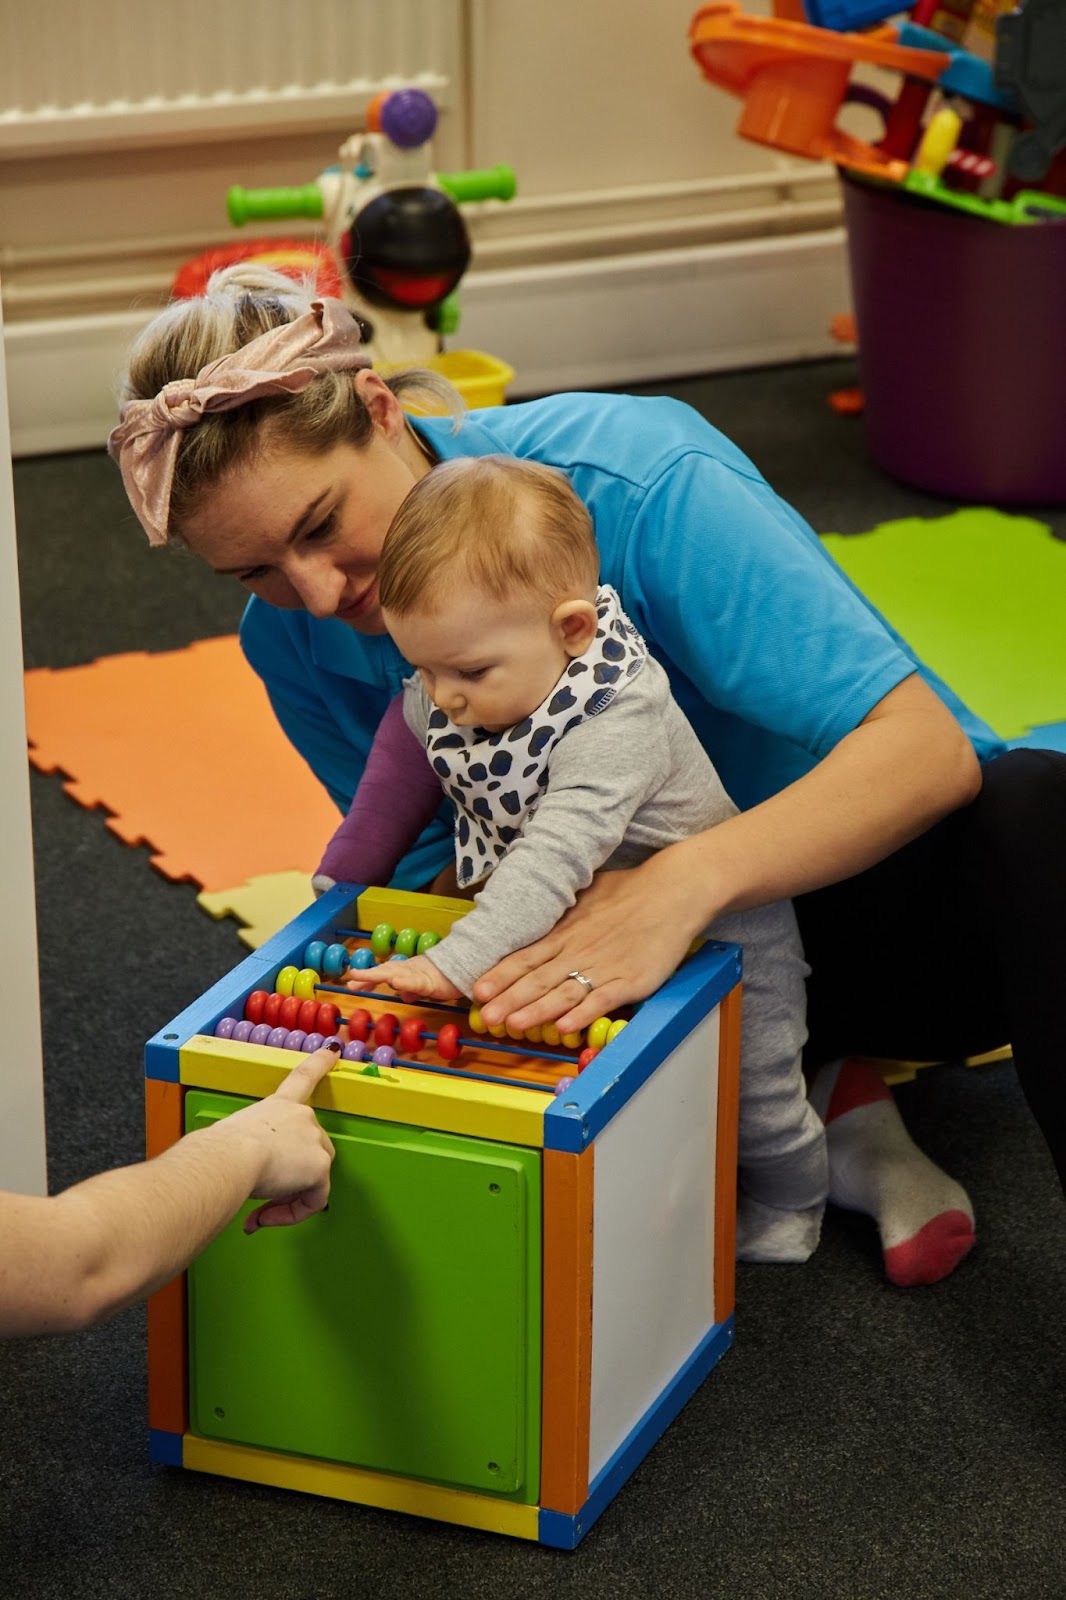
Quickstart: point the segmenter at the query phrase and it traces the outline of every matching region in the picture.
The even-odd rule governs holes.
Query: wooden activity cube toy
[[[243,1211],[186,1272],[149,1301],[149,1418],[154,1461],[421,1515],[573,1549],[732,1341],[741,954],[735,946],[705,943],[579,1073],[572,1047],[472,1036],[464,1009],[354,994],[328,980],[313,986],[301,1020],[333,1002],[340,1010],[340,1037],[393,1030],[381,1015],[423,1018],[419,1047],[338,1062],[311,1100],[336,1149],[329,1209],[298,1226],[243,1235]],[[312,942],[357,953],[382,922],[444,935],[467,903],[343,884],[330,891],[151,1039],[146,1049],[148,1154],[272,1091],[296,1060],[281,1028],[271,1044],[225,1036],[277,986],[284,992]],[[459,1045],[435,1034],[458,1021]],[[265,1016],[276,1023],[282,1001],[270,999]],[[291,1028],[295,1002],[280,1017]]]

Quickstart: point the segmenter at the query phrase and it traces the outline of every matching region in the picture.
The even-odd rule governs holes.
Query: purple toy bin
[[[1066,221],[1003,225],[843,175],[845,213],[869,448],[876,463],[895,477],[938,495],[989,504],[1054,504],[1066,502]]]

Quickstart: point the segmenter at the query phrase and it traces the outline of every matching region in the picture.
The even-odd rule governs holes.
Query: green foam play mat
[[[1066,747],[1066,545],[1035,519],[975,507],[935,519],[908,518],[880,525],[864,535],[823,535],[827,550],[856,585],[949,686],[1008,743]]]

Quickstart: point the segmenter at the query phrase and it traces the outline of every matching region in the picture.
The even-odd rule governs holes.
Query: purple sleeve
[[[338,882],[352,882],[365,885],[387,885],[402,858],[435,815],[442,801],[442,790],[423,747],[404,720],[402,693],[391,702],[377,730],[364,770],[349,811],[332,838],[315,873]]]

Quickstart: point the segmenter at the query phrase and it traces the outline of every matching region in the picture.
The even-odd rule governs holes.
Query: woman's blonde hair
[[[284,441],[285,448],[317,455],[344,441],[361,448],[369,442],[374,425],[348,371],[321,373],[299,394],[255,399],[234,409],[210,415],[181,435],[170,502],[170,527],[180,537],[182,522],[198,504],[201,496],[231,471],[253,461],[275,442]],[[212,274],[202,296],[174,301],[147,326],[134,342],[120,400],[151,399],[169,383],[196,375],[207,364],[244,346],[256,337],[307,312],[317,295],[312,282],[299,282],[269,267],[241,262]],[[395,395],[419,399],[419,410],[435,410],[459,416],[464,406],[457,392],[438,374],[421,369],[402,372],[384,380]]]
[[[531,461],[493,455],[457,458],[437,465],[416,483],[404,500],[386,535],[377,574],[381,607],[400,616],[416,611],[433,613],[449,602],[457,584],[469,585],[500,601],[519,591],[538,596],[551,606],[568,597],[592,597],[598,581],[599,557],[590,514],[562,471]]]

